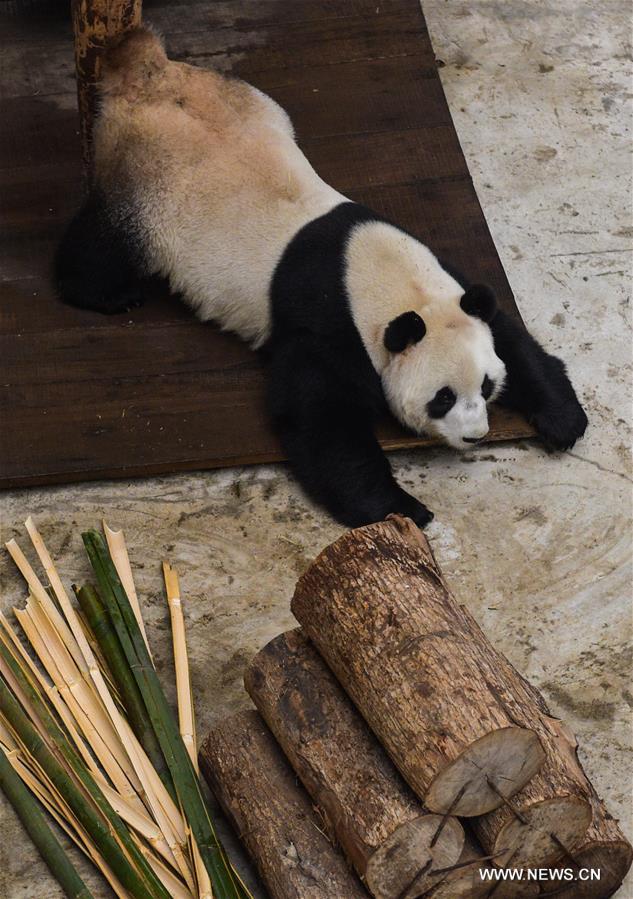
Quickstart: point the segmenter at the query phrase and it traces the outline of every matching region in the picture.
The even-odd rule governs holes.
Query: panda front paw
[[[588,422],[587,416],[576,397],[563,403],[551,403],[547,405],[533,417],[532,422],[539,436],[547,449],[554,451],[564,451],[572,448],[578,439],[584,435]]]
[[[420,502],[414,497],[402,490],[395,507],[391,511],[412,519],[421,530],[433,520],[434,515],[424,504]]]

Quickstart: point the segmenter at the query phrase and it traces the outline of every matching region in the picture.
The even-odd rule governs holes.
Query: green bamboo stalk
[[[93,840],[103,857],[115,873],[123,886],[137,899],[170,899],[169,894],[132,839],[127,827],[111,806],[38,692],[6,645],[0,640],[0,653],[33,708],[38,720],[50,740],[50,749],[21,708],[5,681],[0,676],[0,709],[13,726],[28,750],[42,766]],[[72,770],[72,776],[68,773],[65,764]]]
[[[171,777],[148,715],[138,686],[129,666],[112,623],[98,593],[92,584],[79,588],[73,587],[76,596],[102,652],[125,709],[125,716],[148,757],[175,802],[176,796]]]
[[[55,878],[70,899],[93,899],[92,894],[79,875],[48,823],[39,804],[13,768],[4,751],[0,748],[0,786],[22,823],[25,829]]]
[[[180,803],[196,841],[206,868],[211,878],[215,899],[249,899],[250,895],[243,885],[235,879],[230,863],[218,839],[205,802],[199,780],[190,759],[171,709],[165,697],[128,598],[122,585],[104,540],[98,532],[91,530],[81,535],[98,582],[101,597],[107,609],[130,667],[136,679],[156,735],[170,770]]]

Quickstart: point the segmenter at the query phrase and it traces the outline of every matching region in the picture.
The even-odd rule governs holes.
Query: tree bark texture
[[[633,861],[633,848],[606,807],[588,778],[578,758],[578,746],[575,736],[563,722],[553,716],[540,692],[517,672],[506,657],[495,651],[495,655],[486,660],[486,677],[495,678],[496,688],[510,712],[520,721],[522,712],[532,701],[533,709],[530,713],[531,725],[539,735],[546,751],[546,761],[540,772],[528,786],[514,797],[513,804],[521,811],[529,808],[528,791],[539,785],[539,780],[551,784],[564,779],[570,796],[580,796],[590,807],[590,822],[584,833],[569,840],[570,856],[563,852],[560,864],[566,867],[583,867],[600,869],[600,880],[578,881],[567,884],[557,880],[551,887],[560,896],[584,898],[610,896],[621,884]],[[507,820],[512,816],[507,811],[499,810],[471,823],[486,841],[489,822],[501,816]],[[463,609],[474,634],[481,633],[479,626],[467,610]],[[520,840],[525,838],[525,828],[519,828],[518,835]],[[582,821],[586,820],[586,810],[582,815]]]
[[[510,796],[519,791],[541,767],[545,756],[540,741],[527,722],[518,727],[481,671],[479,658],[493,649],[481,633],[475,646],[468,620],[448,590],[423,535],[411,521],[394,515],[387,521],[350,531],[322,552],[298,582],[291,606],[294,614],[408,782],[430,811],[468,816],[484,814],[502,803],[499,793]]]
[[[407,786],[366,724],[310,641],[297,629],[278,636],[257,654],[245,673],[246,689],[320,811],[328,831],[338,842],[372,894],[380,899],[413,899],[433,882],[433,870],[449,867],[457,862],[463,847],[464,833],[457,820],[427,813],[418,799]]]
[[[342,857],[323,833],[320,821],[313,810],[309,797],[300,785],[270,732],[256,711],[250,710],[230,717],[208,735],[200,751],[200,764],[206,779],[255,863],[272,899],[366,899],[367,893]]]

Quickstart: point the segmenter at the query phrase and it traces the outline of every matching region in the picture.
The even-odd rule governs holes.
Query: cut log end
[[[588,802],[578,796],[561,796],[539,802],[520,812],[520,817],[513,817],[498,833],[492,852],[503,852],[495,860],[499,866],[525,867],[544,866],[559,859],[566,849],[570,849],[577,845],[586,831],[591,820],[591,808]]]
[[[555,880],[541,886],[543,894],[562,899],[604,899],[614,894],[622,883],[633,861],[633,854],[630,844],[624,841],[612,841],[608,842],[594,842],[571,852],[578,869],[585,869],[590,880],[577,880],[567,883]],[[570,862],[565,862],[563,867],[573,867]],[[591,874],[592,871],[599,872],[599,878]]]
[[[466,817],[481,815],[498,807],[503,801],[502,797],[509,798],[521,789],[540,769],[544,761],[544,752],[538,736],[527,728],[507,727],[492,731],[470,745],[449,765],[440,772],[431,784],[425,798],[425,805],[432,812],[443,814],[448,813]]]
[[[426,815],[408,822],[398,828],[369,859],[364,879],[371,893],[379,899],[413,899],[421,894],[433,880],[433,871],[445,868],[455,863],[461,852],[464,841],[463,829],[453,817],[446,820],[437,815]]]

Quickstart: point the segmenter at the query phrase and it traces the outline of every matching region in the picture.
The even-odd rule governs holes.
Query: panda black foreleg
[[[587,417],[579,402],[563,362],[555,356],[548,354],[520,323],[498,310],[490,323],[496,353],[506,365],[507,375],[505,386],[498,400],[500,404],[521,412],[534,426],[545,445],[552,449],[563,450],[571,448],[584,433],[587,426]]]
[[[373,423],[370,411],[344,400],[345,389],[333,382],[315,359],[297,346],[273,358],[270,383],[270,405],[276,427],[294,474],[308,495],[324,507],[341,523],[354,527],[382,520],[391,513],[399,513],[409,517],[423,528],[434,516],[425,506],[401,488],[393,476],[390,465],[373,432]]]
[[[55,281],[61,299],[68,304],[109,314],[127,311],[132,307],[142,305],[143,297],[140,282],[141,270],[139,249],[130,222],[109,208],[102,194],[95,189],[89,196],[66,230],[56,254],[55,263]]]

